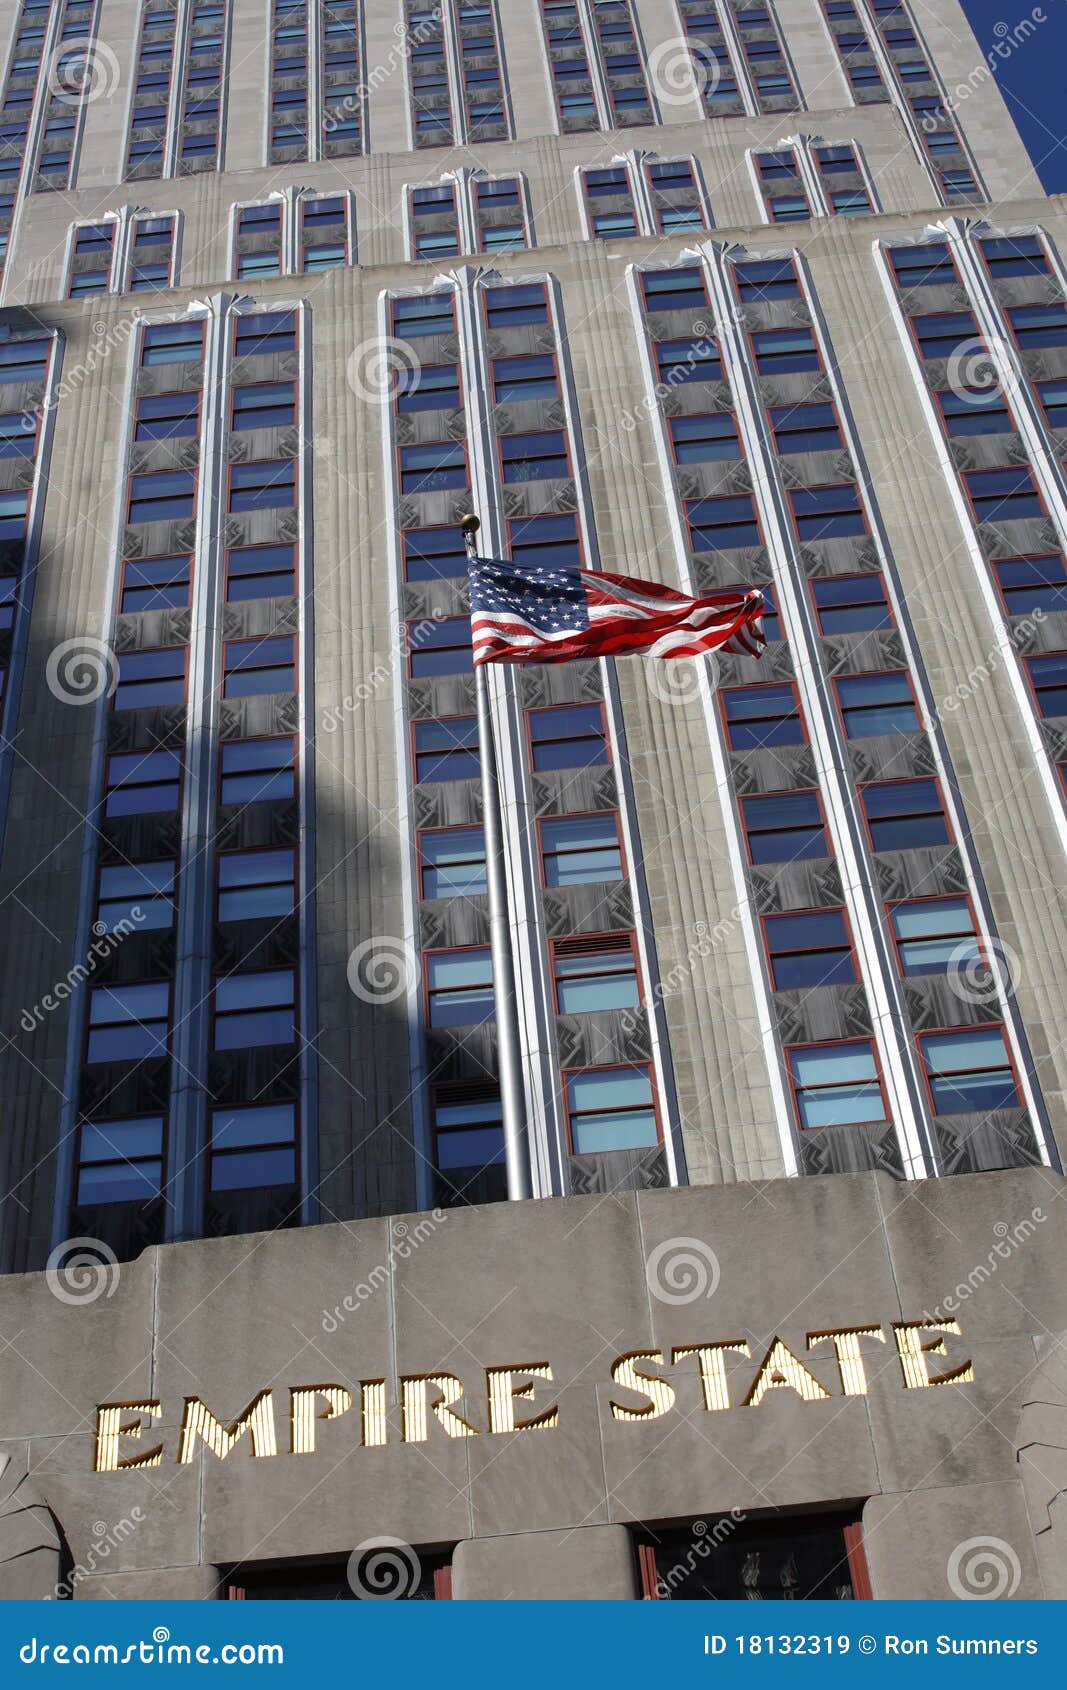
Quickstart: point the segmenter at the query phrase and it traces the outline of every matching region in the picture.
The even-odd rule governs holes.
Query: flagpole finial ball
[[[469,539],[476,535],[480,528],[480,519],[475,513],[471,512],[462,517],[460,525],[464,533]]]

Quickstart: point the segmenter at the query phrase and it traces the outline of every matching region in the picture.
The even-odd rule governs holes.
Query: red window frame
[[[506,478],[503,451],[503,443],[506,439],[517,440],[540,434],[558,434],[562,436],[566,469],[556,476],[531,478],[538,481],[573,479],[574,473],[572,452],[569,428],[565,426],[557,429],[533,430],[527,429],[496,435],[496,445],[500,483],[505,486],[529,486],[531,481],[508,482]]]
[[[489,395],[493,403],[517,403],[495,400],[496,375],[495,370],[496,363],[505,359],[513,359],[523,357],[550,357],[557,386],[557,397],[562,397],[564,390],[562,383],[557,349],[555,345],[548,351],[539,350],[533,353],[517,351],[491,354],[489,360]],[[564,514],[562,513],[543,513],[547,514]],[[527,518],[518,520],[530,520]]]
[[[182,327],[196,328],[200,342],[199,360],[189,359],[179,361],[185,363],[198,362],[202,365],[204,356],[204,319],[183,317],[175,319],[173,323],[143,323],[138,349],[138,367],[164,367],[160,365],[146,365],[144,356],[146,348],[146,340],[145,331],[154,327],[174,326],[174,323],[181,323]]]
[[[872,1034],[853,1038],[837,1038],[789,1043],[783,1045],[784,1068],[789,1086],[793,1117],[797,1130],[801,1134],[891,1125],[893,1119],[886,1090],[884,1073],[877,1039]],[[808,1127],[803,1125],[798,1099],[801,1088],[797,1086],[790,1059],[793,1052],[867,1046],[873,1055],[876,1077],[883,1106],[883,1116],[840,1124],[836,1126]]]
[[[870,535],[870,522],[863,490],[858,481],[842,481],[812,484],[789,489],[788,496],[790,515],[794,530],[800,543],[804,545],[823,544],[839,538],[859,539],[860,535],[846,536],[828,535],[818,539],[802,536],[800,528],[800,519],[797,514],[794,502],[794,496],[799,493],[808,494],[827,489],[852,489],[855,494],[855,508],[863,522],[865,535]],[[832,513],[819,513],[829,515]]]
[[[1062,588],[1067,594],[1067,555],[1062,552],[1014,554],[1008,557],[998,557],[990,559],[990,571],[994,587],[1000,599],[1004,614],[1008,616],[1031,614],[1012,610],[1006,596],[1006,591],[1001,582],[997,566],[1006,563],[1035,561],[1042,557],[1059,556],[1064,565],[1065,580]]]
[[[195,555],[191,553],[178,553],[152,554],[148,556],[135,558],[125,557],[121,560],[120,577],[117,601],[119,614],[126,615],[144,614],[144,612],[123,610],[123,601],[127,588],[127,571],[131,565],[141,566],[160,561],[165,557],[178,556],[187,556],[189,561],[188,578],[189,593],[191,601],[195,564]],[[135,590],[146,590],[142,588]]]
[[[538,860],[542,886],[552,891],[545,877],[545,854],[543,840],[543,827],[545,823],[586,819],[597,817],[611,816],[614,818],[620,862],[620,880],[625,881],[629,874],[627,859],[621,824],[621,814],[618,808],[568,812],[559,812],[537,818],[537,838]]]
[[[949,891],[915,896],[898,897],[886,901],[884,906],[886,914],[886,927],[893,950],[899,978],[908,980],[925,977],[918,975],[906,975],[903,968],[899,939],[892,920],[892,911],[902,907],[910,907],[916,904],[941,902],[952,900],[965,903],[971,919],[976,945],[985,960],[986,950],[981,930],[977,921],[973,901],[969,893]]]
[[[448,676],[415,676],[412,667],[412,659],[418,650],[473,650],[473,646],[458,645],[415,647],[412,643],[412,631],[415,627],[429,624],[438,626],[447,621],[468,622],[468,628],[470,619],[461,614],[440,618],[429,616],[421,616],[405,619],[405,647],[406,671],[408,678],[416,680],[431,680]],[[452,672],[458,674],[467,674],[466,670]]]
[[[784,865],[771,862],[758,864],[752,856],[750,841],[750,832],[746,814],[746,799],[753,798],[808,796],[815,795],[817,803],[824,843],[827,847],[824,858],[804,859],[814,861],[833,860],[835,856],[833,837],[829,831],[825,805],[821,788],[817,787],[772,789],[771,791],[740,795],[738,800],[742,834],[744,838],[746,854],[749,865],[758,869],[773,869]],[[785,859],[783,863],[788,864],[789,859]]]
[[[270,352],[264,353],[237,352],[238,330],[240,326],[257,317],[272,315],[280,315],[290,316],[293,321],[292,333],[294,344],[291,351],[298,354],[300,350],[300,334],[301,326],[299,309],[295,306],[291,308],[279,307],[275,308],[267,307],[244,313],[238,313],[233,316],[230,340],[231,357],[234,363],[251,356],[267,356],[276,355]]]
[[[901,669],[865,669],[853,674],[842,674],[831,677],[837,709],[843,731],[848,739],[854,737],[848,734],[845,707],[841,701],[840,685],[842,681],[864,680],[880,676],[899,676],[904,678],[915,713],[917,724],[915,728],[907,731],[919,733],[925,731],[919,702],[916,696],[914,681],[909,668]],[[863,706],[852,705],[847,707],[850,711],[863,710]],[[883,708],[886,706],[872,706],[871,708]]]
[[[287,1049],[300,1045],[302,1034],[300,967],[296,962],[263,964],[250,968],[233,967],[228,969],[212,968],[210,979],[209,1041],[208,1048],[210,1053],[272,1049]],[[219,1047],[216,1043],[216,1030],[219,1017],[217,1010],[217,988],[221,983],[246,976],[286,972],[291,974],[293,982],[292,1004],[294,1035],[292,1040],[280,1045],[261,1044]],[[258,1012],[269,1013],[269,1006],[252,1006],[228,1012],[221,1019],[226,1020],[237,1015]],[[255,1106],[257,1099],[250,1099],[247,1106]],[[268,1099],[259,1099],[263,1104]]]
[[[675,266],[666,266],[661,269],[653,267],[639,272],[643,303],[646,314],[658,315],[665,311],[684,310],[703,310],[709,307],[706,276],[700,264]],[[650,300],[647,284],[647,277],[650,273],[667,275],[685,270],[695,271],[699,278],[703,299],[700,304],[694,303],[678,306],[663,306],[657,304],[655,293]]]
[[[461,492],[470,490],[470,452],[466,435],[460,440],[443,439],[422,441],[416,440],[395,442],[394,447],[396,463],[396,485],[402,498],[418,498],[438,491]],[[441,489],[428,488],[419,493],[404,491],[403,480],[405,472],[403,464],[403,450],[409,446],[425,447],[432,446],[453,447],[458,445],[462,448],[464,471],[466,480],[463,488]],[[461,373],[461,394],[463,386]],[[448,526],[440,524],[436,526]]]
[[[572,1122],[572,1112],[568,1095],[568,1081],[578,1076],[611,1072],[632,1072],[642,1070],[646,1072],[649,1080],[652,1108],[657,1138],[656,1146],[642,1147],[647,1151],[651,1151],[664,1143],[663,1121],[654,1068],[652,1061],[632,1061],[565,1067],[561,1069],[561,1094],[568,1151],[570,1155],[587,1155],[610,1154],[615,1152],[580,1152],[575,1149]]]
[[[300,658],[299,645],[295,635],[284,633],[278,634],[268,634],[238,637],[234,639],[222,641],[222,661],[220,679],[220,697],[225,700],[227,696],[225,690],[227,678],[231,672],[238,673],[243,672],[236,669],[231,671],[229,667],[229,652],[231,647],[236,645],[262,643],[272,639],[289,639],[292,649],[292,664],[262,664],[263,668],[278,669],[291,667],[293,671],[293,694],[299,692],[300,684]],[[282,738],[288,736],[280,735],[261,735],[251,737],[266,738]]]
[[[293,596],[297,591],[300,569],[300,562],[297,543],[288,541],[265,541],[239,546],[227,547],[224,554],[223,587],[224,602],[229,603],[229,590],[231,577],[230,560],[233,551],[244,551],[265,550],[276,545],[293,545],[293,586],[290,593],[276,596]],[[280,571],[267,571],[266,573],[283,573]],[[248,578],[243,576],[236,579]]]
[[[821,346],[813,323],[799,323],[792,329],[781,325],[773,324],[765,328],[754,328],[747,333],[749,357],[760,379],[772,378],[781,373],[787,375],[802,373],[814,374],[825,373],[825,365]],[[816,370],[805,372],[778,371],[773,366],[769,369],[762,368],[759,359],[767,354],[760,354],[755,346],[756,336],[777,333],[799,333],[804,332],[810,336],[813,351],[817,360]],[[803,289],[800,297],[804,298]]]
[[[959,479],[962,490],[968,502],[973,522],[978,526],[991,519],[980,516],[968,479],[969,475],[992,473],[1012,474],[1021,471],[1030,476],[1032,494],[1036,497],[1040,507],[1040,516],[1020,519],[1024,520],[1037,520],[1046,519],[1048,514],[1046,502],[1034,473],[1032,464],[1028,462],[1024,464],[1012,465],[983,465],[976,469],[962,472]],[[1004,517],[997,519],[1003,521]]]
[[[637,992],[637,1005],[631,1007],[645,1007],[645,997],[635,929],[617,929],[602,932],[567,935],[549,940],[549,956],[554,1012],[557,1016],[575,1012],[562,1010],[559,999],[559,978],[556,970],[557,960],[560,955],[580,955],[586,946],[594,959],[597,954],[620,955],[627,951],[632,958]],[[596,974],[594,965],[588,972]]]
[[[496,1020],[495,1007],[495,980],[493,975],[491,946],[487,940],[483,943],[435,946],[424,949],[421,954],[422,973],[421,994],[423,1025],[427,1030],[448,1032],[455,1026],[464,1027],[494,1025]],[[430,980],[430,962],[433,957],[455,956],[474,952],[483,952],[488,958],[491,985],[490,990],[494,1005],[494,1015],[476,1023],[436,1024],[431,1019],[431,1002],[434,996],[449,996],[451,991],[458,988],[432,990]]]
[[[873,1600],[873,1591],[863,1543],[862,1524],[858,1521],[840,1522],[854,1600]],[[660,1580],[656,1564],[654,1543],[648,1538],[638,1536],[635,1543],[642,1600],[660,1600]],[[696,1518],[692,1525],[702,1524],[705,1529],[713,1514]],[[694,1541],[698,1541],[705,1533],[694,1531]],[[819,1516],[820,1523],[828,1523],[831,1517]]]
[[[908,319],[908,327],[913,339],[919,361],[924,363],[933,361],[950,359],[958,346],[970,341],[975,342],[975,351],[986,357],[990,356],[986,338],[981,332],[972,306],[969,304],[953,311],[924,312]],[[939,351],[928,354],[924,350],[917,326],[918,320],[928,321],[932,318],[962,316],[967,314],[971,317],[973,333],[965,337],[951,350],[943,352]]]
[[[233,490],[233,473],[238,468],[248,469],[256,465],[265,470],[271,466],[289,464],[293,465],[293,498],[291,504],[262,507],[266,509],[300,511],[300,485],[299,462],[296,457],[276,457],[278,458],[245,460],[238,463],[227,464],[226,503],[226,513],[241,516],[252,512],[232,512],[231,505]]]
[[[591,734],[575,736],[551,736],[546,740],[535,741],[532,734],[531,715],[534,710],[539,711],[594,708],[599,711],[601,726],[601,735],[606,754],[603,762],[592,765],[576,764],[572,768],[595,767],[606,767],[612,764],[613,756],[603,700],[584,700],[575,703],[565,704],[543,704],[524,707],[523,714],[527,756],[530,768],[535,774],[558,772],[536,770],[534,762],[534,744],[555,743],[565,743],[574,738],[581,740],[590,740],[596,737]]]
[[[717,689],[717,700],[725,744],[730,751],[745,754],[760,748],[740,748],[733,745],[730,728],[743,724],[731,723],[727,714],[727,698],[730,693],[741,691],[766,691],[787,687],[791,689],[795,708],[795,714],[800,726],[801,737],[796,746],[809,744],[809,737],[801,701],[795,680],[787,678],[777,681],[741,682]],[[782,745],[763,748],[772,751],[795,749],[794,746]]]
[[[571,567],[582,569],[587,568],[581,520],[577,512],[534,512],[527,516],[506,519],[508,556],[513,559],[516,532],[519,528],[532,522],[543,516],[566,516],[574,521],[574,543],[577,549],[577,563]]]
[[[480,303],[484,327],[487,333],[507,332],[510,325],[491,325],[489,317],[490,304],[488,296],[490,291],[495,292],[508,287],[509,283],[505,281],[482,287]],[[547,284],[539,280],[528,281],[518,275],[512,279],[514,284],[523,287],[540,287],[545,308],[545,326],[555,328],[555,317],[553,304]],[[536,325],[515,325],[519,327],[527,327]]]
[[[219,871],[221,862],[224,857],[240,856],[244,857],[291,849],[293,856],[293,880],[294,910],[285,916],[258,917],[257,920],[269,920],[272,924],[272,930],[276,930],[278,924],[300,914],[300,851],[297,843],[280,842],[266,845],[247,845],[239,844],[216,850],[214,855],[213,904],[213,920],[216,926],[221,924],[219,905],[221,891],[234,888],[221,888]],[[249,1106],[254,1106],[254,1100],[249,1100]]]
[[[239,382],[232,385],[229,390],[229,428],[232,433],[235,429],[236,399],[236,392],[259,387],[274,387],[284,385],[291,387],[292,391],[294,419],[293,423],[285,425],[264,425],[293,427],[299,425],[300,411],[299,398],[295,379],[282,378],[280,382]]]
[[[867,838],[868,850],[877,855],[881,849],[952,849],[956,844],[951,816],[946,808],[939,776],[923,774],[899,777],[895,779],[860,782],[857,789],[860,800],[860,810]],[[911,784],[918,781],[932,783],[939,801],[948,839],[947,844],[943,846],[896,847],[879,847],[875,842],[863,797],[867,788],[880,788],[893,785]],[[902,815],[915,815],[928,813],[907,811],[898,813]]]
[[[186,769],[186,760],[183,747],[168,745],[154,745],[143,749],[143,755],[147,756],[161,751],[174,753],[178,760],[177,789],[175,804],[173,810],[143,811],[130,812],[131,816],[150,815],[180,814],[184,796],[184,781]],[[117,757],[142,754],[135,750],[134,752],[118,750],[108,752],[105,759],[103,791],[101,801],[101,813],[104,819],[121,823],[129,818],[125,816],[107,816],[107,803],[112,793],[123,790],[123,783],[111,783],[110,772],[111,764]],[[170,784],[164,781],[154,780],[133,784],[151,786]]]
[[[429,723],[442,724],[454,721],[472,722],[478,724],[476,715],[461,712],[444,716],[431,716],[412,718],[409,722],[410,763],[414,786],[425,784],[419,781],[418,770],[418,760],[420,756],[436,756],[438,752],[429,751],[420,753],[417,746],[416,728]],[[462,777],[461,778],[475,780],[480,778],[480,774]]]
[[[820,637],[837,638],[842,636],[835,634],[826,634],[821,621],[824,608],[819,606],[815,594],[816,585],[827,580],[832,580],[836,582],[872,579],[877,579],[883,582],[883,605],[888,614],[888,622],[886,627],[880,630],[868,630],[860,631],[860,638],[871,632],[886,632],[897,627],[894,610],[885,583],[885,575],[880,569],[849,572],[845,574],[837,574],[808,577],[808,586]],[[857,604],[870,603],[874,604],[879,601],[856,601]],[[833,609],[847,608],[847,606],[834,606]]]
[[[933,397],[937,406],[944,433],[949,439],[960,438],[953,435],[949,425],[949,419],[945,413],[944,400],[947,394],[959,395],[959,389],[933,389]],[[1007,416],[1013,430],[1018,433],[1018,425],[1006,394],[1000,389],[994,389],[1000,394],[1001,404],[990,409],[997,411],[1002,410]],[[1008,432],[1006,431],[988,431],[992,432]]]
[[[914,1033],[923,1083],[931,1115],[936,1119],[947,1118],[937,1114],[929,1067],[923,1040],[930,1037],[951,1036],[972,1032],[988,1033],[993,1030],[1000,1032],[1016,1095],[1016,1104],[1004,1107],[1026,1108],[1025,1097],[1021,1087],[1019,1069],[1011,1043],[1007,1035],[1007,1026],[1001,1019],[946,1027],[922,1028]],[[953,1070],[958,1073],[966,1073],[972,1070]]]
[[[483,836],[483,860],[485,860],[484,827],[480,821],[447,825],[443,827],[430,827],[417,829],[415,838],[416,850],[416,862],[419,879],[419,898],[424,900],[430,897],[425,888],[427,870],[437,866],[424,860],[423,851],[423,840],[428,836],[439,837],[444,834],[480,830]],[[471,896],[480,894],[452,894],[452,896]]]
[[[731,407],[715,411],[688,412],[667,418],[667,436],[672,458],[676,467],[687,468],[679,459],[677,453],[678,444],[671,424],[680,421],[694,421],[713,416],[729,416],[734,424],[734,435],[738,448],[736,460],[722,460],[742,462],[746,457],[746,446],[741,434],[736,412]]]
[[[1038,687],[1034,679],[1032,666],[1034,662],[1054,657],[1062,658],[1067,666],[1067,649],[1030,652],[1021,659],[1028,688],[1033,699],[1035,712],[1040,720],[1053,720],[1057,718],[1046,716],[1041,707],[1040,692],[1046,689]]]
[[[179,467],[156,471],[132,471],[128,474],[126,488],[125,522],[127,526],[145,528],[160,522],[178,521],[185,522],[197,520],[199,492],[200,465],[198,464],[190,469]],[[143,474],[156,474],[191,475],[193,484],[191,496],[192,510],[190,515],[182,517],[158,517],[144,523],[134,523],[130,520],[134,495],[133,484],[135,477]]]
[[[82,1068],[101,1069],[108,1066],[141,1067],[145,1062],[171,1061],[170,1039],[173,1032],[174,996],[174,976],[140,975],[135,978],[110,981],[101,980],[90,986],[85,1005],[81,1064]],[[88,1053],[93,1026],[91,1019],[91,1007],[93,992],[99,989],[108,989],[118,992],[144,985],[165,986],[167,990],[166,1033],[163,1049],[150,1056],[146,1055],[121,1058],[106,1058],[99,1061],[90,1061]],[[108,1023],[116,1026],[122,1023]]]
[[[683,511],[688,539],[688,550],[698,554],[705,552],[716,554],[721,551],[758,549],[764,547],[765,541],[761,515],[753,492],[743,492],[732,494],[716,494],[702,495],[697,498],[683,500]],[[715,498],[745,498],[749,500],[757,536],[756,541],[751,545],[747,543],[739,547],[705,548],[696,546],[693,539],[694,527],[690,513],[690,507],[697,504],[706,503]],[[738,525],[732,522],[714,525],[725,528]]]
[[[834,984],[851,984],[860,981],[858,960],[850,914],[846,905],[830,905],[822,907],[786,908],[773,911],[759,917],[760,934],[773,990],[798,990],[806,992],[815,989],[811,986],[797,987],[779,987],[775,981],[774,966],[775,957],[825,954],[827,949],[835,951],[841,947],[823,947],[811,946],[775,952],[772,948],[768,924],[776,919],[813,915],[824,916],[836,914],[842,917],[849,954],[852,962],[854,978],[852,982],[834,982]]]
[[[148,704],[128,707],[138,709],[161,709],[187,708],[188,702],[191,646],[177,643],[162,645],[157,645],[131,649],[118,654],[118,678],[114,689],[110,695],[110,704],[113,711],[118,711],[119,707],[117,703],[119,689],[123,684],[121,677],[121,659],[125,656],[143,656],[152,653],[168,651],[180,652],[184,655],[183,676],[183,696],[180,704]],[[153,749],[181,749],[178,747],[158,746]],[[152,677],[164,680],[169,677]]]
[[[219,740],[216,777],[216,803],[218,807],[232,807],[222,798],[222,782],[227,777],[223,765],[223,750],[228,744],[247,744],[288,740],[292,746],[292,768],[294,789],[292,798],[267,801],[272,802],[292,803],[297,801],[299,794],[300,753],[299,734],[281,734],[249,735]],[[244,775],[250,771],[232,771]],[[246,807],[247,801],[241,807]]]

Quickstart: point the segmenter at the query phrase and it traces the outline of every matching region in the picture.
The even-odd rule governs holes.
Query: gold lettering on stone
[[[515,1401],[533,1401],[534,1395],[533,1378],[541,1378],[552,1382],[553,1376],[551,1367],[547,1362],[503,1368],[490,1368],[486,1370],[489,1428],[494,1433],[553,1427],[559,1423],[558,1407],[554,1406],[538,1415],[524,1420],[515,1420]]]
[[[868,1391],[868,1382],[858,1339],[865,1337],[887,1342],[881,1326],[871,1327],[856,1327],[808,1334],[807,1345],[809,1351],[817,1344],[827,1341],[833,1342],[840,1372],[843,1394],[848,1395],[866,1395]]]
[[[364,1447],[385,1446],[387,1439],[385,1380],[361,1381],[361,1442]]]
[[[745,1402],[748,1406],[758,1406],[769,1390],[784,1388],[792,1389],[806,1401],[828,1399],[830,1394],[786,1345],[780,1339],[774,1338]]]
[[[618,1384],[648,1398],[647,1406],[635,1409],[625,1408],[611,1400],[610,1406],[613,1419],[620,1421],[648,1420],[661,1417],[670,1411],[674,1404],[676,1394],[673,1386],[656,1375],[648,1374],[636,1366],[637,1362],[651,1362],[662,1366],[665,1358],[659,1350],[632,1352],[619,1358],[613,1363],[611,1371],[613,1380]]]
[[[291,1387],[290,1428],[290,1452],[296,1454],[310,1454],[316,1451],[316,1421],[334,1419],[351,1410],[352,1394],[345,1388],[334,1385]],[[325,1406],[317,1412],[316,1403],[320,1397]]]
[[[197,1439],[201,1439],[220,1459],[225,1459],[243,1436],[248,1432],[253,1457],[271,1457],[277,1454],[272,1391],[268,1389],[261,1392],[238,1418],[225,1428],[198,1397],[186,1397],[177,1458],[179,1465],[192,1462]]]
[[[736,1353],[747,1358],[751,1353],[747,1342],[739,1340],[712,1344],[676,1347],[672,1351],[672,1363],[694,1355],[698,1356],[705,1409],[709,1411],[719,1411],[730,1408],[729,1394],[724,1356],[728,1352]]]
[[[447,1435],[452,1438],[464,1438],[475,1434],[478,1430],[452,1411],[452,1405],[461,1400],[464,1394],[463,1382],[451,1373],[425,1376],[409,1376],[401,1379],[403,1442],[425,1442],[428,1435],[428,1407],[432,1407],[432,1411]],[[431,1384],[437,1388],[438,1396],[435,1402],[428,1404],[428,1388]]]
[[[896,1324],[893,1329],[906,1389],[917,1389],[949,1383],[962,1383],[974,1381],[974,1371],[970,1360],[940,1374],[930,1374],[926,1357],[933,1356],[947,1357],[943,1335],[961,1336],[959,1323],[952,1320],[943,1322],[926,1321]],[[934,1335],[925,1338],[923,1333]]]
[[[164,1451],[161,1444],[134,1456],[124,1457],[119,1456],[119,1441],[121,1437],[140,1438],[146,1421],[150,1423],[161,1418],[161,1406],[159,1401],[99,1405],[97,1412],[95,1450],[95,1471],[118,1471],[159,1466]]]

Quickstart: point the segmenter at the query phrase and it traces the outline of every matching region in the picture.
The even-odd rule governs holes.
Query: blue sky
[[[1043,0],[1037,11],[1046,17],[1030,38],[1017,47],[1009,59],[998,64],[999,85],[1048,192],[1067,193],[1067,138],[1065,74],[1067,63],[1067,4],[1062,0]],[[1011,32],[1021,19],[1034,16],[1033,0],[961,0],[982,49],[988,52],[996,43],[995,26],[1004,23]]]

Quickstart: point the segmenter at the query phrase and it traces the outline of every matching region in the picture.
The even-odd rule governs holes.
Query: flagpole
[[[497,1045],[508,1194],[509,1201],[532,1198],[529,1143],[522,1078],[518,1007],[512,954],[498,764],[490,704],[486,666],[480,663],[475,669],[484,830]],[[469,562],[476,558],[476,538],[481,520],[472,512],[461,520]]]

